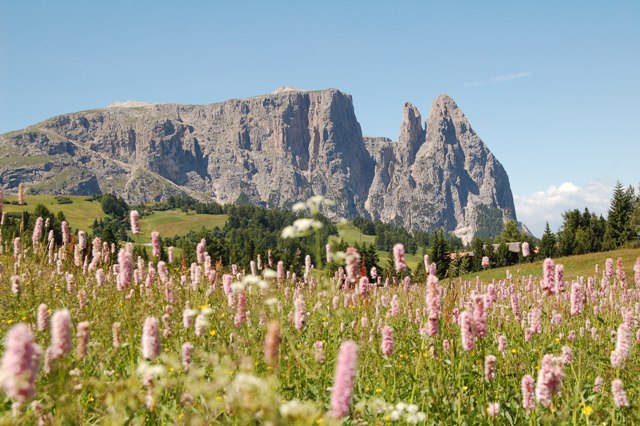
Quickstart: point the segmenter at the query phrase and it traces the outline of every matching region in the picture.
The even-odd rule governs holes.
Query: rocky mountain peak
[[[158,200],[183,192],[195,198],[223,203],[247,202],[268,207],[285,207],[318,193],[336,201],[334,216],[353,217],[359,215],[422,230],[443,229],[454,231],[467,242],[488,220],[516,218],[507,173],[472,129],[461,110],[448,95],[435,98],[424,128],[419,110],[409,102],[404,105],[398,143],[382,138],[364,138],[354,110],[351,96],[336,89],[304,91],[285,86],[272,94],[205,105],[119,103],[110,108],[60,115],[23,131],[0,135],[0,181],[10,192],[23,182],[32,193],[73,194],[115,193],[134,203]]]
[[[398,143],[398,149],[402,157],[402,161],[412,164],[415,159],[416,154],[421,145],[424,141],[424,131],[422,125],[421,115],[417,107],[408,102],[405,102],[403,110],[403,116]]]

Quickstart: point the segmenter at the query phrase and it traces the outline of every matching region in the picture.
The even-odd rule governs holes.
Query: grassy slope
[[[65,196],[73,201],[71,204],[58,204],[54,195],[26,195],[25,198],[27,205],[23,206],[7,204],[5,203],[4,207],[5,211],[10,212],[32,211],[37,204],[42,204],[55,214],[62,211],[70,225],[74,228],[86,231],[90,231],[91,225],[96,218],[104,217],[100,204],[97,202],[87,201],[88,196]],[[18,196],[6,196],[6,201],[16,201]]]
[[[604,269],[604,263],[606,258],[611,257],[615,262],[618,257],[622,258],[624,267],[626,271],[628,283],[633,281],[633,265],[637,257],[640,257],[640,249],[621,249],[613,251],[557,258],[553,259],[555,263],[564,265],[565,277],[570,278],[578,276],[586,276],[593,275],[595,271],[595,265],[599,263],[599,275]],[[469,274],[462,277],[462,279],[474,279],[478,276],[485,282],[495,279],[504,279],[506,276],[506,271],[510,270],[514,278],[522,276],[528,276],[532,274],[540,277],[542,273],[542,260],[531,263],[513,265],[509,267],[496,268]]]
[[[141,235],[135,239],[136,242],[145,243],[149,241],[151,231],[156,230],[164,237],[169,237],[186,233],[192,230],[198,230],[204,227],[209,228],[222,227],[227,219],[227,215],[214,215],[188,214],[178,210],[169,210],[171,211],[156,212],[141,219]],[[65,196],[72,200],[72,204],[58,204],[53,195],[26,195],[25,200],[28,205],[22,206],[5,203],[4,208],[6,212],[32,211],[37,204],[42,204],[54,213],[63,212],[69,223],[73,228],[89,231],[94,219],[105,217],[99,202],[89,201],[87,196]],[[6,201],[17,201],[17,196],[7,196]]]
[[[159,232],[162,237],[171,237],[184,234],[192,230],[199,230],[202,228],[212,228],[224,226],[228,216],[223,214],[219,215],[206,215],[190,213],[188,214],[179,210],[169,210],[171,211],[154,212],[150,215],[141,218],[141,235],[135,239],[136,242],[145,243],[149,241],[151,232],[155,230]]]

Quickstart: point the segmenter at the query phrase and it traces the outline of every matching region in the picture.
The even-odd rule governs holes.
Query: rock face
[[[454,231],[466,240],[481,227],[484,213],[498,211],[504,220],[515,219],[515,210],[506,172],[472,129],[458,106],[446,94],[436,98],[424,127],[419,111],[410,103],[405,104],[399,140],[363,137],[354,112],[351,96],[334,89],[319,91],[302,91],[287,87],[268,95],[208,105],[118,103],[104,109],[68,114],[52,118],[27,129],[0,135],[0,182],[11,192],[21,181],[34,193],[91,194],[101,192],[115,192],[130,202],[147,202],[183,192],[197,198],[225,203],[246,202],[269,207],[284,207],[319,193],[336,201],[335,215],[350,217],[360,215],[424,230],[441,227]]]

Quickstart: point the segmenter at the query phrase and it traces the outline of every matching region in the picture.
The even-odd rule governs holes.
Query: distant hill
[[[489,229],[491,233],[507,220],[517,218],[507,173],[472,128],[463,113],[449,96],[443,94],[435,99],[428,117],[423,124],[419,111],[409,103],[405,104],[399,139],[395,142],[382,138],[363,138],[350,96],[338,90],[304,91],[288,87],[267,95],[206,105],[147,104],[139,101],[116,103],[107,108],[60,115],[23,130],[0,135],[0,183],[13,192],[22,181],[30,193],[87,195],[108,192],[123,196],[129,203],[160,200],[173,194],[184,193],[201,200],[214,200],[220,203],[246,202],[267,207],[286,207],[317,193],[337,201],[333,216],[363,216],[416,229],[431,230],[442,227],[469,241],[476,232]]]

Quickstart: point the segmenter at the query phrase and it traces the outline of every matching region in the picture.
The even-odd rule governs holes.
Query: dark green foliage
[[[58,204],[70,204],[74,202],[70,199],[70,198],[62,196],[56,196],[55,199]]]
[[[436,274],[438,278],[444,278],[447,274],[449,267],[449,262],[450,262],[447,244],[443,231],[441,230],[435,233],[429,251],[430,261],[436,263]]]
[[[545,228],[545,230],[540,242],[540,255],[544,258],[555,257],[557,249],[556,248],[556,237],[554,233],[552,233],[547,221]]]
[[[110,194],[102,194],[94,198],[100,201],[103,212],[107,215],[107,217],[94,220],[92,227],[92,237],[98,237],[104,242],[118,246],[120,241],[125,241],[127,237],[129,207],[125,201],[120,197]]]
[[[129,208],[125,201],[121,197],[117,197],[112,194],[104,194],[100,197],[100,201],[102,209],[105,214],[122,220],[126,218],[129,212]]]
[[[608,213],[607,224],[605,236],[605,248],[612,249],[623,246],[626,242],[637,239],[637,233],[632,226],[632,219],[635,207],[637,203],[634,188],[630,186],[625,190],[619,181],[615,186],[613,196]]]
[[[192,211],[198,214],[224,214],[224,208],[217,203],[213,202],[203,203],[192,198],[185,194],[181,194],[179,195],[173,195],[169,197],[165,201],[157,203],[151,207],[151,210],[159,211],[163,211],[175,209],[179,209],[185,212]]]
[[[61,244],[62,240],[61,227],[61,223],[66,220],[64,215],[61,211],[57,215],[48,210],[43,204],[37,204],[32,212],[27,211],[23,212],[5,213],[5,222],[4,226],[0,227],[0,231],[4,241],[10,241],[15,237],[22,237],[23,244],[30,244],[33,230],[37,218],[42,217],[45,222],[49,218],[49,228],[44,229],[42,237],[42,242],[46,242],[48,237],[48,231],[54,230],[54,239],[57,244]]]
[[[125,241],[127,238],[125,222],[117,218],[108,216],[100,219],[96,219],[92,225],[92,237],[99,237],[103,242],[119,244],[120,241]]]
[[[318,265],[318,247],[322,248],[319,254],[324,257],[324,248],[329,236],[337,234],[336,226],[320,215],[316,218],[325,226],[320,230],[318,242],[314,235],[298,238],[284,239],[280,238],[281,231],[301,216],[288,211],[276,210],[269,210],[254,206],[245,204],[225,206],[225,210],[229,217],[223,228],[217,228],[209,230],[192,231],[185,235],[163,240],[163,247],[173,246],[183,249],[188,264],[195,260],[195,248],[198,242],[204,237],[207,242],[207,251],[214,261],[221,260],[224,265],[236,264],[241,268],[248,268],[251,260],[255,260],[259,253],[266,264],[267,254],[271,249],[274,262],[282,260],[286,268],[299,274],[303,272],[304,268],[305,257],[308,253],[314,259],[313,263]],[[327,259],[322,259],[323,264]]]

